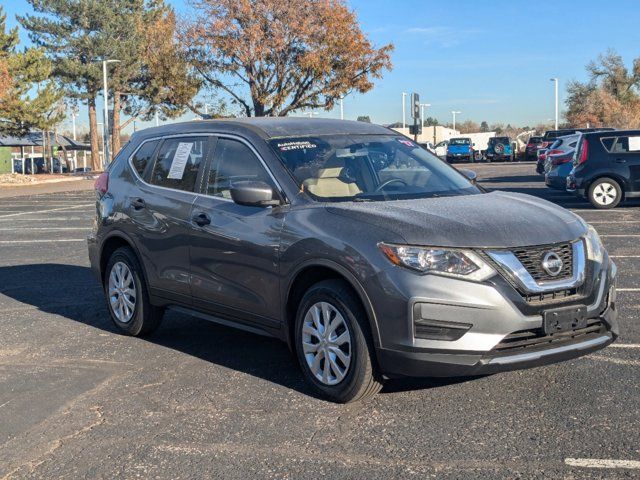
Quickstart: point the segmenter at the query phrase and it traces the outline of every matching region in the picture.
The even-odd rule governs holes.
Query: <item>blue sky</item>
[[[640,2],[636,0],[614,0],[607,2],[592,0],[571,1],[531,0],[440,1],[421,0],[349,0],[349,5],[356,11],[362,27],[376,46],[394,43],[393,70],[376,82],[374,89],[366,94],[347,97],[344,102],[345,118],[354,119],[359,115],[369,115],[375,123],[390,123],[402,119],[402,92],[419,92],[422,101],[433,104],[425,114],[446,122],[451,120],[450,110],[461,110],[458,121],[466,120],[510,123],[516,125],[535,125],[553,118],[553,85],[549,77],[560,77],[560,101],[564,100],[566,82],[572,79],[585,79],[584,65],[609,48],[615,49],[630,66],[634,57],[640,57]],[[8,25],[15,25],[15,13],[25,13],[29,7],[25,0],[1,0],[8,15]],[[178,12],[184,14],[188,9],[182,0],[170,0]],[[321,116],[340,116],[337,110],[333,112],[322,112]]]

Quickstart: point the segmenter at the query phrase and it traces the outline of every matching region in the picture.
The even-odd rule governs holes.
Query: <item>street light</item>
[[[558,95],[558,79],[559,78],[555,77],[550,79],[550,81],[554,82],[555,92],[555,130],[558,130],[559,124],[559,116]]]
[[[343,99],[341,96],[340,101],[340,116],[341,120],[344,120],[344,114],[343,103]]]
[[[456,124],[456,115],[463,113],[460,111],[451,111],[451,112],[453,116],[453,130],[455,130]]]
[[[119,63],[121,60],[109,59],[102,59],[103,75],[103,85],[104,107],[104,138],[103,136],[104,148],[103,165],[105,168],[109,160],[109,142],[107,137],[109,129],[108,114],[108,98],[107,75],[107,63]]]
[[[403,129],[406,128],[406,98],[407,94],[406,92],[402,92],[402,115]]]

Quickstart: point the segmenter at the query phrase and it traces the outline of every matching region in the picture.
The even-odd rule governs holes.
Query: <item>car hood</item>
[[[365,222],[392,231],[405,239],[407,244],[455,247],[482,247],[507,248],[547,244],[571,241],[586,233],[586,224],[576,215],[552,203],[527,195],[503,192],[493,192],[484,194],[381,202],[358,202],[338,203],[327,206],[328,212],[357,221]]]

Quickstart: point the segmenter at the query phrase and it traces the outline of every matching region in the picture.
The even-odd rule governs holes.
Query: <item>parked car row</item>
[[[614,208],[623,201],[633,198],[640,198],[640,130],[617,130],[609,128],[602,129],[568,130],[561,131],[563,135],[544,134],[546,138],[556,138],[552,144],[538,150],[537,172],[545,174],[545,184],[550,187],[565,190],[588,200],[595,208],[602,209]]]

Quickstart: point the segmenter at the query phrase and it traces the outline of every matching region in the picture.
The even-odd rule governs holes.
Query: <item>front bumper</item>
[[[616,267],[609,259],[599,275],[586,309],[590,327],[585,330],[539,337],[541,341],[504,343],[519,332],[540,330],[543,322],[541,313],[534,315],[524,315],[511,301],[500,294],[495,288],[485,285],[475,285],[481,289],[486,288],[482,301],[474,305],[463,302],[455,304],[445,304],[440,300],[412,299],[412,304],[429,302],[425,309],[435,321],[447,319],[462,324],[469,323],[474,326],[459,338],[452,341],[413,338],[411,344],[380,346],[377,353],[382,372],[388,377],[410,376],[417,377],[439,377],[483,375],[550,364],[578,357],[603,348],[615,341],[619,334],[615,296]],[[478,290],[472,294],[476,297],[482,292]],[[465,281],[467,290],[473,287]],[[552,308],[563,307],[562,303]],[[513,349],[507,345],[516,345]],[[458,285],[458,290],[464,285]]]

